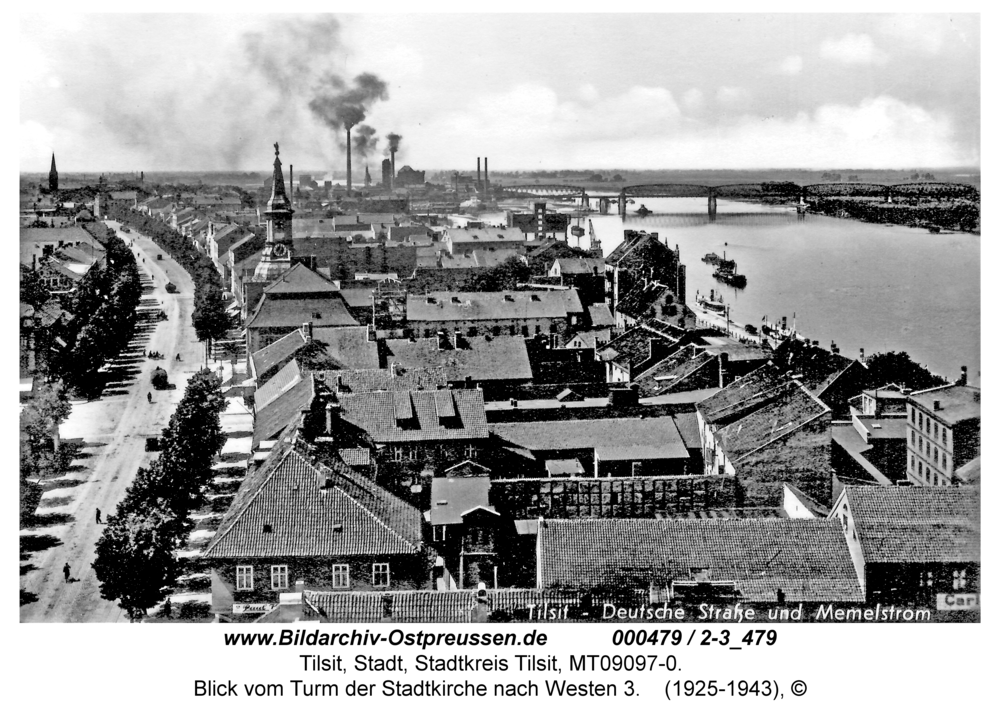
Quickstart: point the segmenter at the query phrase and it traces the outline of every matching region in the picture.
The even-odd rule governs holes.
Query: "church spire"
[[[56,166],[55,157],[53,151],[51,161],[51,165],[49,173],[49,191],[54,192],[58,190],[58,174]]]
[[[270,198],[267,203],[267,212],[286,211],[291,211],[291,204],[286,192],[281,165],[282,166],[279,156],[279,145],[276,141],[274,145],[275,151],[275,158],[273,166],[272,187],[272,192]]]

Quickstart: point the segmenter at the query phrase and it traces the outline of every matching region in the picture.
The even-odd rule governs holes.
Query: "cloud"
[[[696,113],[702,110],[704,106],[704,94],[699,88],[692,88],[684,92],[681,98],[681,102],[685,110],[691,113]]]
[[[525,85],[480,100],[430,127],[419,127],[411,139],[411,164],[429,168],[445,168],[440,156],[489,155],[495,171],[546,167],[583,169],[630,168],[883,168],[976,164],[978,157],[958,150],[950,118],[889,96],[873,97],[855,104],[828,104],[784,118],[764,117],[750,113],[734,114],[723,124],[692,119],[679,110],[668,90],[637,86],[618,96],[603,99],[591,108],[558,97],[553,90],[540,85]]]
[[[897,41],[908,48],[932,55],[938,54],[944,45],[947,26],[947,18],[939,15],[928,15],[903,14],[882,17],[877,26],[878,31],[883,35]]]
[[[749,93],[745,88],[724,86],[719,88],[716,94],[717,101],[724,106],[729,107],[735,107],[745,102],[749,98]]]
[[[803,68],[803,60],[801,56],[797,55],[792,55],[785,58],[780,64],[778,68],[779,73],[792,76],[800,74]]]
[[[578,94],[581,100],[588,103],[596,102],[599,98],[599,93],[596,87],[592,84],[588,83],[579,87]]]
[[[848,34],[838,40],[825,40],[820,47],[820,54],[823,58],[848,65],[859,65],[882,64],[887,61],[888,55],[876,47],[871,37],[865,34]]]

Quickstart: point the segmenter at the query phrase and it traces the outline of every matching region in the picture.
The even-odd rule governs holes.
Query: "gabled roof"
[[[554,260],[554,264],[559,263],[560,274],[582,274],[589,275],[594,274],[594,270],[597,270],[596,274],[603,277],[605,270],[605,260],[602,258],[568,258],[564,257]]]
[[[461,381],[467,376],[478,382],[497,380],[531,380],[532,371],[525,340],[519,337],[459,337],[457,349],[454,336],[447,336],[443,338],[445,348],[439,349],[439,338],[397,339],[385,339],[383,350],[383,360],[387,366],[394,362],[405,368],[430,368],[443,370],[451,381]]]
[[[839,354],[835,354],[809,342],[786,338],[773,352],[771,360],[777,367],[786,372],[792,374],[812,392],[820,397],[838,377],[855,364],[862,368],[860,362]]]
[[[566,318],[571,314],[581,313],[583,309],[575,289],[556,291],[461,292],[433,292],[426,295],[407,295],[407,320],[414,321],[459,321],[554,318]]]
[[[314,340],[328,345],[325,353],[346,369],[375,369],[380,367],[377,341],[369,340],[368,326],[356,326],[354,327],[322,328],[314,328],[313,333]]]
[[[717,431],[716,439],[730,460],[736,464],[747,456],[768,445],[789,435],[815,419],[830,412],[829,408],[796,381],[791,381],[784,384],[766,401],[757,408],[732,421]]]
[[[729,384],[712,396],[699,403],[697,407],[707,422],[712,423],[731,420],[746,411],[753,408],[767,398],[777,389],[789,381],[773,364],[768,363]]]
[[[258,378],[264,374],[271,368],[290,357],[307,342],[300,329],[296,329],[265,347],[251,354],[250,358],[254,373]]]
[[[209,559],[232,558],[331,557],[335,556],[416,554],[421,542],[421,517],[419,511],[343,465],[333,467],[315,466],[284,441],[274,449],[266,462],[245,480],[203,555]]]
[[[647,323],[642,323],[630,329],[601,347],[598,353],[601,360],[622,364],[632,365],[647,360],[650,353],[650,340],[654,338],[660,339],[667,345],[675,345],[686,332],[682,330],[670,331],[659,329]]]
[[[537,453],[570,450],[592,450],[600,460],[686,459],[690,456],[672,417],[641,418],[616,418],[497,423],[490,424],[490,431],[499,439],[518,449]]]
[[[672,291],[665,285],[654,281],[645,283],[639,283],[623,297],[620,300],[616,307],[616,311],[635,319],[641,319],[649,308]]]
[[[402,368],[396,367],[395,372],[391,369],[350,369],[321,371],[315,373],[316,379],[334,393],[358,393],[380,391],[436,390],[440,386],[445,386],[448,382],[447,375],[443,369],[413,368]]]
[[[596,589],[621,588],[647,588],[651,582],[661,586],[671,581],[691,580],[693,570],[709,568],[711,581],[733,581],[745,600],[756,601],[775,601],[780,587],[789,601],[863,602],[863,596],[840,524],[826,519],[765,519],[652,520],[648,519],[604,519],[546,520],[538,529],[539,585],[544,588]]]
[[[304,377],[297,362],[293,359],[261,386],[257,389],[254,395],[254,409],[258,412],[264,409],[276,399],[299,383]]]
[[[263,293],[271,295],[307,295],[316,296],[324,294],[334,294],[338,292],[336,285],[302,263],[296,263],[289,269],[265,288]]]
[[[477,389],[443,390],[430,391],[385,391],[338,395],[341,404],[340,418],[366,432],[375,443],[399,443],[440,440],[462,440],[486,438],[489,434],[486,424],[485,410],[482,391]]]
[[[247,322],[247,328],[301,327],[303,323],[312,322],[315,327],[359,326],[357,320],[350,314],[344,301],[336,292],[329,294],[317,294],[306,296],[272,295],[265,292],[252,315]]]
[[[615,324],[615,319],[606,303],[598,303],[588,306],[587,308],[592,328],[613,327]]]
[[[980,562],[981,550],[980,514],[981,502],[979,488],[970,487],[907,487],[847,486],[843,495],[851,512],[865,563]]]
[[[685,380],[703,369],[715,367],[716,378],[718,372],[717,357],[705,352],[701,352],[693,345],[687,345],[639,374],[630,376],[631,383],[639,384],[641,396],[651,396],[676,390],[687,390],[681,387]]]
[[[479,477],[434,477],[431,482],[431,497],[430,524],[437,525],[462,524],[464,515],[479,507],[496,514],[495,510],[489,505],[490,476]]]
[[[302,413],[310,409],[315,397],[312,377],[306,377],[299,380],[268,403],[266,407],[257,409],[255,413],[252,445],[255,449],[261,441],[273,439],[296,420]]]

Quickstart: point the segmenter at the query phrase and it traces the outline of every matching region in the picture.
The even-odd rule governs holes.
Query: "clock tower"
[[[279,155],[279,145],[275,142],[275,158],[273,168],[272,191],[264,212],[267,223],[267,231],[266,242],[261,260],[257,266],[254,275],[255,279],[270,281],[284,274],[292,265],[292,218],[293,212],[290,201],[286,193]]]

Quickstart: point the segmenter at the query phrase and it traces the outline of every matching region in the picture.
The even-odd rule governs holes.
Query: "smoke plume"
[[[387,154],[393,152],[398,151],[400,142],[403,136],[395,133],[390,133],[386,136],[389,146],[388,144]]]
[[[344,129],[349,130],[366,119],[366,113],[375,102],[388,99],[388,88],[386,83],[372,73],[363,73],[355,77],[352,87],[348,87],[342,78],[332,73],[326,73],[319,81],[309,106],[312,111],[324,124],[337,131]]]
[[[373,127],[363,124],[356,127],[352,135],[353,150],[358,155],[365,157],[375,152],[379,139],[376,135],[376,131]]]

